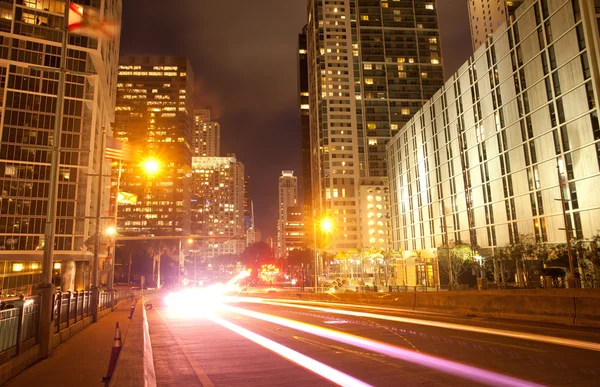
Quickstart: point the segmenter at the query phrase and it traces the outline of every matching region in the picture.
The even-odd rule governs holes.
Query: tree
[[[444,246],[438,248],[438,257],[440,264],[440,269],[445,271],[446,274],[451,275],[453,284],[460,284],[460,276],[468,270],[473,263],[473,251],[469,245],[460,243],[458,243],[449,249]],[[450,255],[450,260],[448,257],[448,252]]]
[[[272,250],[268,244],[262,241],[251,244],[248,246],[240,256],[240,261],[247,266],[255,270],[261,267],[262,264],[274,263],[274,259]]]

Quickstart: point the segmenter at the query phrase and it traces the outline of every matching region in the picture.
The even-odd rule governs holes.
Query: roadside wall
[[[311,301],[332,302],[391,307],[400,309],[473,316],[490,317],[560,324],[573,326],[596,327],[600,328],[600,289],[538,289],[536,290],[505,290],[446,292],[378,293],[358,293],[350,292],[337,294],[321,293],[312,293],[280,292],[272,294],[248,294],[259,297],[285,299],[295,299]]]

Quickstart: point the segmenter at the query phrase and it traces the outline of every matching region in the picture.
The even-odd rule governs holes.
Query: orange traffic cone
[[[130,311],[130,316],[128,318],[131,320],[133,316],[135,308],[135,300],[136,299],[132,300],[132,303]]]
[[[121,338],[120,323],[117,321],[116,325],[114,338],[113,343],[107,374],[102,380],[106,382],[110,380],[113,374],[120,352],[122,343],[121,342]]]

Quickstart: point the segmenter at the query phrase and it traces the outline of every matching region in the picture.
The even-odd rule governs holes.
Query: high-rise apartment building
[[[62,35],[65,28],[64,1],[9,1],[0,1],[0,101],[2,116],[0,130],[0,294],[40,281],[50,178],[51,150],[55,122]],[[57,204],[57,215],[54,259],[58,267],[69,267],[71,275],[76,267],[76,285],[63,281],[64,290],[82,289],[89,281],[83,281],[92,253],[84,243],[107,223],[95,224],[96,213],[108,211],[110,194],[107,179],[98,187],[97,174],[110,174],[110,164],[101,159],[102,128],[110,135],[114,118],[115,94],[119,41],[102,40],[71,34],[68,38],[66,69],[78,74],[66,76],[65,93],[63,102],[62,131]],[[118,21],[121,19],[121,0],[103,3],[102,14]],[[96,203],[99,194],[103,196],[103,207],[98,209]]]
[[[313,228],[312,223],[313,210],[312,203],[312,174],[310,136],[309,92],[308,66],[307,43],[307,36],[306,32],[307,26],[305,26],[298,38],[298,96],[301,134],[301,148],[302,166],[300,180],[300,185],[302,189],[302,201],[304,217],[304,221],[306,226],[305,235],[308,239],[312,239]]]
[[[292,170],[284,170],[279,178],[279,193],[277,234],[277,250],[276,252],[277,256],[282,258],[286,256],[285,245],[285,226],[288,212],[288,208],[297,206],[298,187],[297,178]]]
[[[436,0],[391,1],[352,0],[310,0],[308,8],[307,47],[309,67],[309,112],[310,116],[313,205],[317,216],[330,215],[333,219],[335,226],[331,249],[335,251],[363,248],[362,235],[369,230],[361,230],[359,215],[359,188],[361,178],[375,179],[387,177],[386,143],[444,83],[440,38],[437,17]]]
[[[489,255],[496,249],[518,242],[519,235],[530,234],[541,243],[565,243],[567,228],[571,237],[590,238],[600,230],[600,198],[596,190],[600,183],[600,127],[599,120],[600,86],[599,5],[587,0],[527,0],[515,11],[514,22],[501,25],[489,39],[490,44],[483,46],[448,80],[443,88],[396,135],[388,145],[394,246],[408,251],[419,250],[426,256],[447,242],[462,242],[478,248],[481,255]],[[564,220],[561,196],[565,198],[566,225]]]
[[[192,165],[193,95],[194,75],[189,61],[184,57],[146,56],[121,56],[119,67],[115,129],[115,137],[130,144],[133,150],[132,159],[124,164],[119,190],[137,195],[137,204],[119,204],[119,231],[125,233],[164,235],[182,235],[190,232],[190,174]],[[143,168],[147,160],[153,160],[159,165],[158,172],[149,175]]]
[[[204,109],[199,109],[194,111],[194,123],[192,145],[193,153],[194,157],[220,157],[220,123],[210,121],[210,110]]]
[[[514,16],[515,11],[525,0],[467,0],[471,32],[472,44],[475,51],[486,42],[488,36],[494,32],[503,24],[510,20],[511,16]]]
[[[194,112],[195,119],[199,120],[201,122],[210,122],[211,120],[211,113],[210,109],[195,109]]]
[[[245,238],[244,209],[244,165],[236,159],[235,154],[230,154],[226,157],[193,157],[192,198],[192,234],[196,235],[220,237],[205,243],[199,242],[198,249],[202,257],[215,257],[230,254],[239,254],[243,252],[246,244]]]

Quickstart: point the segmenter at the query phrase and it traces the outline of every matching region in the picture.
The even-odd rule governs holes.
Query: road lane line
[[[600,351],[600,344],[592,342],[528,333],[524,332],[508,331],[499,329],[471,326],[454,323],[450,323],[394,316],[339,309],[326,308],[282,302],[273,302],[264,300],[259,303],[261,304],[283,306],[302,309],[321,311],[329,313],[359,317],[363,317],[375,319],[406,323],[433,327],[500,336],[523,340],[527,340],[594,351]]]
[[[496,345],[515,348],[537,352],[543,353],[547,353],[547,351],[541,350],[536,349],[523,346],[507,344],[491,341],[481,340],[464,337],[456,336],[450,336],[450,337],[461,340],[473,341],[474,342],[484,343],[490,345]]]
[[[187,347],[187,345],[175,334],[171,330],[165,319],[160,312],[156,308],[156,311],[165,325],[167,329],[171,334],[176,341],[178,345],[181,349],[186,359],[192,368],[198,379],[204,387],[214,387],[214,385],[206,373],[192,354]]]
[[[318,326],[284,318],[221,304],[221,309],[265,321],[284,326],[328,339],[340,342],[389,356],[404,361],[419,365],[462,378],[491,386],[524,387],[532,387],[541,385],[464,364],[409,350],[396,346],[354,335]]]
[[[335,369],[320,362],[269,339],[232,323],[222,318],[215,315],[209,315],[206,318],[272,351],[294,363],[338,385],[346,387],[372,387],[371,385]]]

